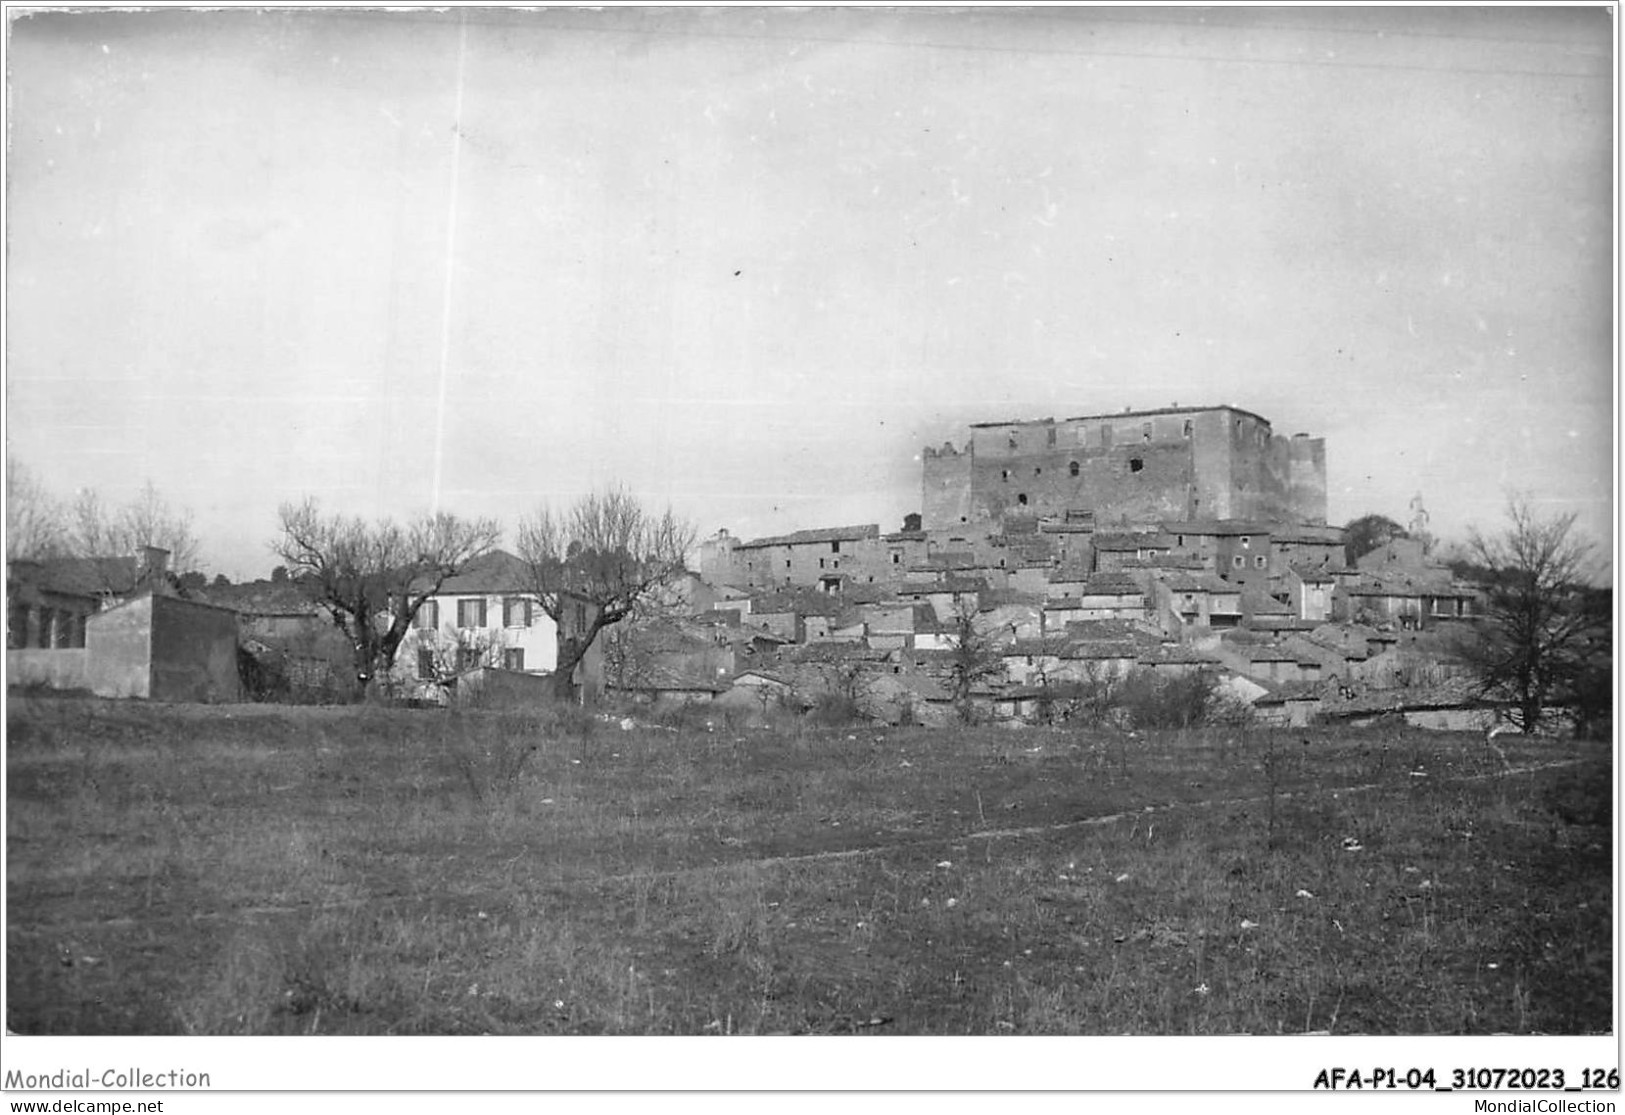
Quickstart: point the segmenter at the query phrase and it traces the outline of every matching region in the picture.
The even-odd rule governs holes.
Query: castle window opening
[[[1240,536],[1240,543],[1243,548],[1250,548],[1250,536]]]
[[[1048,446],[1052,447],[1056,445],[1056,429],[1051,425],[1047,430],[1047,435],[1046,440]]]
[[[1075,460],[1070,462],[1068,467],[1069,475],[1076,478],[1080,473],[1080,465],[1078,461]]]
[[[1244,568],[1245,560],[1242,555],[1235,555],[1233,559],[1233,566],[1236,568]]]
[[[840,553],[840,540],[835,540],[831,542],[831,553]]]
[[[1010,475],[1010,471],[1004,468],[1001,472],[1001,481],[1008,482]]]
[[[1137,474],[1143,470],[1144,464],[1142,458],[1130,458],[1129,465],[1130,471]]]
[[[1008,448],[1014,450],[1018,448],[1018,441],[1015,433],[1011,432],[1008,437]]]
[[[1183,437],[1188,439],[1192,436],[1193,430],[1193,421],[1186,419],[1183,424]]]
[[[822,569],[826,567],[826,559],[821,557],[819,560],[819,568]]]
[[[1034,476],[1040,476],[1042,472],[1042,467],[1034,467]]]
[[[1018,493],[1017,500],[1018,505],[1025,506],[1028,502],[1028,496],[1024,493]]]
[[[1142,440],[1149,443],[1152,439],[1152,431],[1153,427],[1151,422],[1146,422],[1142,424]]]
[[[1255,557],[1255,567],[1261,569],[1266,567],[1267,558],[1262,554]]]

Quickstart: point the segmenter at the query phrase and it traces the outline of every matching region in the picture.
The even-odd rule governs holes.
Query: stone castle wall
[[[976,424],[966,449],[927,449],[923,457],[922,509],[925,529],[946,529],[963,524],[995,524],[1008,517],[1059,517],[1069,510],[1093,510],[1097,524],[1148,522],[1166,519],[1255,519],[1315,523],[1325,522],[1324,440],[1275,435],[1265,419],[1233,407],[1168,409],[1060,420]]]

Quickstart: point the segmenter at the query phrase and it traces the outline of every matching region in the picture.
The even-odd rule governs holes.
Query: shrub
[[[1083,683],[1065,711],[1068,720],[1088,726],[1108,725],[1149,730],[1186,730],[1216,723],[1235,724],[1251,717],[1250,709],[1219,690],[1216,676],[1205,670],[1180,676],[1162,677],[1152,670],[1138,669],[1125,676],[1099,678]]]
[[[1129,675],[1119,693],[1118,704],[1128,712],[1135,727],[1143,729],[1187,729],[1202,726],[1205,722],[1209,704],[1215,687],[1215,679],[1206,672],[1163,678],[1150,671],[1136,671]]]
[[[273,654],[258,655],[240,645],[237,649],[237,668],[243,696],[248,700],[254,702],[287,701],[290,695],[291,686],[282,662]]]
[[[826,692],[818,695],[807,714],[808,720],[817,725],[828,727],[844,727],[867,723],[868,719],[859,701],[855,698],[841,693]]]

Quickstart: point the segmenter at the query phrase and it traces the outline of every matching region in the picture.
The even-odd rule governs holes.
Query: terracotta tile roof
[[[1001,657],[1058,656],[1068,647],[1068,639],[1060,636],[1052,636],[1044,639],[1021,639],[1001,648],[999,652]]]
[[[1159,647],[1142,651],[1139,657],[1141,663],[1147,665],[1173,665],[1180,664],[1203,665],[1219,665],[1221,660],[1213,654],[1182,645]]]
[[[1099,619],[1097,620],[1078,620],[1066,622],[1065,628],[1067,635],[1072,638],[1091,639],[1128,639],[1146,637],[1152,637],[1145,627],[1133,621],[1124,619]]]
[[[1069,642],[1060,654],[1060,658],[1076,660],[1138,659],[1141,650],[1133,640],[1074,640]]]
[[[258,581],[237,585],[210,586],[195,595],[206,602],[235,611],[241,615],[262,617],[324,615],[323,609],[295,582]]]
[[[1195,573],[1178,571],[1157,578],[1171,591],[1182,593],[1235,593],[1239,589],[1210,572]]]
[[[1143,548],[1152,549],[1172,549],[1175,544],[1174,538],[1168,533],[1128,533],[1096,534],[1093,541],[1094,548],[1098,551],[1136,551]]]
[[[1169,554],[1157,554],[1144,558],[1130,558],[1122,559],[1117,563],[1122,570],[1136,569],[1180,571],[1197,571],[1207,568],[1207,563],[1200,557],[1186,557]]]
[[[1130,577],[1115,573],[1099,573],[1091,576],[1083,583],[1082,592],[1086,595],[1127,595],[1144,596],[1144,590],[1140,584]]]
[[[950,574],[938,582],[930,583],[905,584],[898,586],[896,590],[899,596],[914,596],[944,593],[957,593],[982,592],[988,589],[986,581],[980,577],[955,576]]]
[[[1159,524],[1164,531],[1174,534],[1219,536],[1224,537],[1245,535],[1254,536],[1268,536],[1277,525],[1253,520],[1231,520],[1199,519],[1189,520],[1163,521]]]
[[[789,614],[804,616],[836,616],[847,606],[845,601],[829,594],[806,589],[793,589],[784,591],[765,592],[751,598],[751,617],[770,615]]]
[[[800,646],[786,652],[790,662],[797,663],[875,662],[886,661],[887,652],[872,649],[857,643],[830,641],[821,641]]]
[[[1308,524],[1287,524],[1274,526],[1269,534],[1274,541],[1286,543],[1310,543],[1332,545],[1343,545],[1345,541],[1345,533],[1342,527],[1320,526]]]
[[[1256,589],[1248,589],[1242,593],[1242,603],[1244,608],[1257,616],[1291,616],[1295,614],[1289,605],[1283,604],[1267,594]]]
[[[521,559],[503,550],[494,550],[467,563],[457,575],[447,579],[438,590],[438,596],[517,594],[527,592],[528,568]]]

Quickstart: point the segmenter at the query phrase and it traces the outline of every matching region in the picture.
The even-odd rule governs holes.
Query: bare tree
[[[193,530],[191,513],[183,508],[172,508],[149,480],[139,494],[129,503],[122,506],[108,506],[94,490],[81,490],[72,504],[69,529],[70,547],[75,554],[87,557],[127,556],[139,553],[144,547],[158,547],[168,552],[169,569],[177,573],[193,571],[199,556],[199,542]]]
[[[982,681],[1002,673],[1003,665],[996,644],[978,621],[978,609],[967,594],[956,597],[952,631],[952,644],[948,675],[955,707],[961,722],[969,723],[975,718],[971,700],[972,691]]]
[[[483,629],[457,627],[447,624],[438,631],[417,627],[415,645],[420,656],[418,680],[440,686],[453,684],[460,675],[478,667],[500,667],[507,642],[504,633]],[[422,666],[428,666],[428,675],[423,674]]]
[[[615,488],[585,496],[564,510],[543,506],[521,524],[518,542],[519,555],[528,569],[529,589],[558,627],[556,691],[563,698],[575,697],[574,672],[602,631],[632,616],[640,604],[684,569],[696,537],[695,527],[676,518],[669,508],[657,517],[623,489]]]
[[[1526,733],[1537,731],[1543,711],[1555,701],[1571,701],[1599,655],[1609,655],[1601,619],[1591,602],[1592,545],[1575,534],[1573,513],[1544,519],[1531,508],[1526,498],[1515,496],[1508,501],[1508,525],[1502,533],[1487,536],[1473,529],[1467,545],[1472,563],[1483,571],[1486,583],[1482,617],[1475,633],[1461,647],[1484,695],[1511,704],[1511,716]]]
[[[322,514],[313,498],[298,504],[283,504],[280,510],[282,536],[271,547],[296,580],[306,585],[354,647],[354,664],[360,689],[372,693],[380,676],[393,668],[395,655],[422,604],[471,561],[494,549],[501,531],[494,519],[465,520],[446,512],[421,517],[403,526],[387,519],[370,525],[358,517]]]
[[[60,556],[68,552],[69,540],[66,511],[59,500],[52,495],[31,469],[8,455],[6,466],[6,555],[8,560],[42,560]]]

